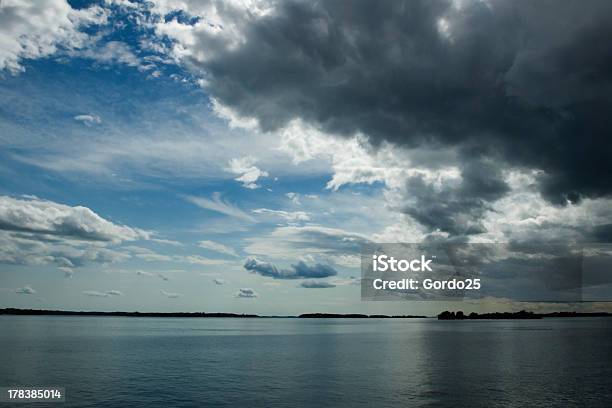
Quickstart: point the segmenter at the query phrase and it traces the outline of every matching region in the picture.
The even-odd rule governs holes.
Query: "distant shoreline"
[[[179,317],[202,318],[221,317],[244,318],[256,318],[261,316],[253,314],[218,313],[190,312],[124,312],[116,311],[112,312],[90,311],[76,311],[54,310],[30,309],[25,309],[8,308],[4,309],[0,309],[0,315],[11,315],[38,316],[42,315],[59,316],[98,316],[121,317]]]
[[[376,315],[354,314],[338,314],[318,313],[302,314],[298,316],[264,316],[253,314],[220,313],[192,312],[122,312],[118,311],[112,312],[90,311],[75,311],[53,310],[31,309],[4,308],[0,310],[0,315],[39,316],[72,316],[127,317],[145,317],[200,318],[396,318],[431,318],[426,316],[401,315],[395,316],[375,314]]]
[[[577,312],[555,312],[539,314],[524,311],[516,312],[497,312],[480,314],[476,313],[464,314],[460,311],[456,312],[445,311],[435,316],[412,315],[352,314],[320,313],[313,313],[301,314],[297,316],[291,315],[282,316],[278,315],[265,316],[253,314],[243,314],[214,312],[210,313],[202,312],[127,312],[75,311],[33,309],[4,308],[0,310],[0,315],[27,316],[83,316],[106,317],[146,317],[169,318],[286,318],[348,318],[353,319],[357,318],[378,319],[421,319],[425,318],[443,320],[521,320],[549,318],[580,317],[612,317],[612,313],[602,312],[591,312],[587,313]]]

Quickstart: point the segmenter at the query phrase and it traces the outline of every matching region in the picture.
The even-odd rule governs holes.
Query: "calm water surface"
[[[601,406],[612,407],[612,318],[549,319],[530,321],[438,321],[434,319],[200,319],[24,316],[0,316],[0,386],[56,385],[66,388],[67,402],[48,406],[79,407],[176,406],[318,407],[435,406],[461,407],[530,406]]]

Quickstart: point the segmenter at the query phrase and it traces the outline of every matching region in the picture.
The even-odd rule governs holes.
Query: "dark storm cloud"
[[[317,264],[310,266],[302,261],[292,265],[290,268],[279,268],[272,264],[267,262],[262,262],[255,258],[250,258],[245,261],[244,268],[248,271],[276,279],[289,279],[312,278],[324,278],[337,275],[337,271],[329,265]]]
[[[301,261],[296,264],[290,266],[295,273],[297,277],[312,278],[323,278],[331,276],[337,275],[337,271],[331,266],[317,263],[313,266],[310,266]]]
[[[595,227],[592,232],[593,237],[595,238],[597,242],[601,242],[612,243],[612,224],[603,224],[605,225],[600,225]]]
[[[407,182],[407,189],[410,202],[401,210],[432,231],[438,230],[454,235],[468,235],[481,233],[486,231],[481,221],[484,212],[491,208],[491,203],[502,197],[509,191],[509,187],[504,181],[500,170],[493,163],[480,161],[466,162],[462,170],[462,180],[455,185],[443,185],[439,187],[426,183],[422,177],[417,176],[409,178]]]
[[[480,157],[494,157],[499,165],[543,169],[539,182],[541,194],[552,203],[580,202],[581,198],[608,196],[612,191],[612,147],[608,117],[612,109],[612,57],[612,2],[544,1],[461,1],[459,7],[442,0],[402,1],[361,1],[278,2],[274,11],[265,17],[240,21],[244,41],[231,47],[221,47],[204,31],[199,32],[194,47],[212,50],[205,61],[191,61],[209,74],[208,89],[218,100],[244,115],[257,117],[265,130],[274,130],[296,117],[334,133],[349,135],[361,130],[375,145],[385,140],[410,148],[421,146],[455,146],[472,152],[462,158],[467,161]],[[450,191],[451,206],[464,207],[462,192]],[[502,194],[504,188],[495,188],[492,197],[476,199],[485,202]],[[415,214],[427,223],[431,215]],[[480,209],[466,218],[476,218]]]

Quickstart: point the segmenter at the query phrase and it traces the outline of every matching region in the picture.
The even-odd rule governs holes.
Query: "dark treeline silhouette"
[[[221,317],[250,318],[260,317],[254,314],[215,313],[193,312],[121,312],[77,311],[45,310],[23,309],[7,308],[5,309],[0,309],[0,315],[46,315],[69,316],[75,315],[80,316],[104,316],[127,317],[185,317],[198,318]]]
[[[63,316],[94,316],[127,317],[153,317],[216,318],[367,318],[390,319],[427,318],[427,316],[416,315],[350,314],[322,313],[309,313],[296,316],[261,316],[254,314],[216,313],[194,312],[129,312],[71,311],[6,308],[0,310],[0,315],[40,315]],[[490,319],[531,319],[573,317],[611,317],[612,313],[600,312],[591,312],[587,313],[575,312],[557,312],[538,314],[522,310],[518,312],[499,312],[478,314],[473,312],[467,315],[460,311],[455,312],[445,311],[437,316],[438,320],[467,320]]]
[[[438,315],[438,320],[458,320],[481,319],[539,319],[543,316],[534,313],[523,310],[519,312],[502,312],[486,313],[480,314],[473,312],[468,315],[465,314],[461,311],[454,312],[444,311]]]
[[[296,318],[296,316],[263,316],[252,314],[216,313],[192,312],[123,312],[77,311],[47,310],[7,308],[5,309],[0,309],[0,315],[45,315],[68,316],[108,316],[131,317],[190,317],[195,318],[200,317],[204,318],[213,317],[257,318]],[[377,315],[354,314],[313,313],[298,315],[297,318],[426,318],[427,316],[400,315],[394,316],[375,314]]]
[[[612,316],[612,314],[604,312],[590,312],[586,313],[576,312],[557,312],[538,314],[522,310],[518,312],[502,312],[484,313],[480,314],[473,312],[467,315],[460,311],[455,312],[445,311],[438,315],[438,320],[467,320],[490,319],[538,319],[545,318],[568,317],[607,317]]]
[[[357,314],[346,314],[324,313],[309,313],[305,314],[302,314],[297,317],[302,318],[425,318],[428,316],[404,315],[394,315],[396,316],[376,314],[375,315]]]

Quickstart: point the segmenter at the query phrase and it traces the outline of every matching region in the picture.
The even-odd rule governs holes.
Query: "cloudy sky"
[[[359,247],[370,242],[609,242],[612,237],[612,150],[609,116],[612,111],[612,2],[604,1],[579,2],[468,0],[442,1],[221,1],[157,0],[144,3],[119,0],[101,2],[0,0],[0,306],[99,310],[214,311],[289,314],[305,312],[434,313],[440,309],[426,302],[361,302],[359,282]]]

